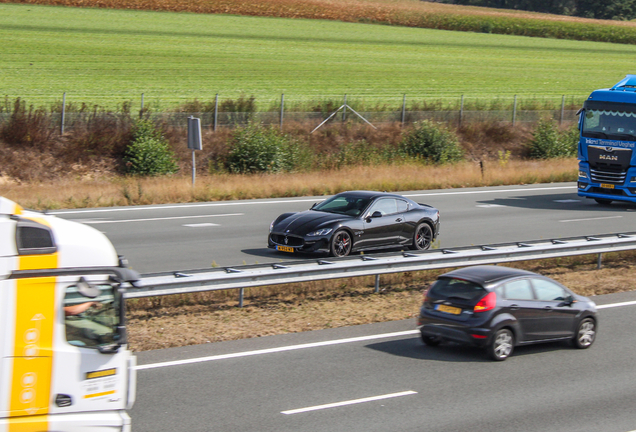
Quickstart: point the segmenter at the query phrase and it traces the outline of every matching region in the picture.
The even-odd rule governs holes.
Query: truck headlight
[[[579,170],[579,178],[582,178],[587,179],[588,177],[587,172],[583,171],[584,170]]]

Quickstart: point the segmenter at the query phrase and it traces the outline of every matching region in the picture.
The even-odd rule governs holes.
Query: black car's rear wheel
[[[514,347],[514,334],[508,329],[501,329],[496,332],[487,348],[488,354],[490,358],[496,361],[502,361],[507,359],[512,354]]]
[[[352,245],[352,241],[351,236],[348,231],[344,230],[340,230],[335,233],[332,238],[331,242],[330,251],[330,255],[336,257],[343,257],[348,255],[351,251]]]
[[[426,223],[420,223],[416,228],[414,234],[413,242],[410,248],[414,250],[426,250],[430,248],[433,237],[433,231],[431,227]]]
[[[596,333],[596,325],[595,321],[591,318],[585,318],[580,322],[578,327],[577,332],[573,340],[574,344],[577,348],[584,349],[589,348],[593,343],[595,339]]]
[[[442,340],[437,337],[433,336],[429,336],[422,334],[421,337],[422,340],[425,345],[433,347],[439,345],[441,341]]]

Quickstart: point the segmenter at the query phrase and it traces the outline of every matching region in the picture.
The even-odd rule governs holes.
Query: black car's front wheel
[[[490,358],[496,361],[502,361],[507,359],[512,354],[514,347],[514,334],[508,329],[501,329],[496,332],[487,348],[488,354]]]
[[[430,248],[433,238],[433,231],[431,227],[426,223],[420,223],[416,228],[414,233],[413,242],[410,249],[417,250],[426,250]]]
[[[348,255],[351,251],[352,245],[352,241],[351,236],[348,231],[344,230],[340,230],[335,233],[332,238],[331,242],[330,251],[330,255],[336,257],[343,257]]]
[[[584,349],[589,348],[593,343],[595,339],[596,333],[596,325],[595,321],[591,318],[585,318],[580,322],[578,327],[577,332],[573,340],[574,344],[577,348]]]

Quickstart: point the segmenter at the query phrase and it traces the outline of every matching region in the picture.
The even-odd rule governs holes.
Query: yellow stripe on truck
[[[16,281],[16,307],[15,338],[10,408],[9,432],[36,432],[48,430],[48,414],[51,398],[51,381],[53,358],[53,333],[55,318],[55,277],[22,278]],[[54,269],[58,267],[58,254],[48,255],[19,256],[19,270]]]

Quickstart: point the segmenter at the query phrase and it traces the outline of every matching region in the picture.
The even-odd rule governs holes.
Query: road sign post
[[[188,134],[187,138],[188,144],[188,148],[192,150],[192,184],[194,188],[195,183],[196,169],[195,154],[195,150],[202,150],[201,127],[200,119],[190,116],[188,119]]]

